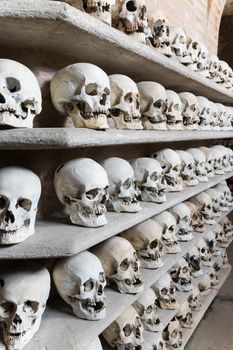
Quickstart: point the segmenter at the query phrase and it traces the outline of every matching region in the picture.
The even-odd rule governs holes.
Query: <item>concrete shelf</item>
[[[64,3],[56,1],[40,0],[36,1],[30,0],[1,0],[0,5],[0,21],[1,31],[0,35],[1,47],[8,47],[42,50],[52,52],[54,56],[59,55],[66,56],[69,62],[90,62],[99,65],[108,73],[120,73],[128,75],[137,81],[148,80],[153,80],[162,84],[166,87],[178,91],[189,91],[195,94],[204,96],[214,101],[229,104],[233,104],[233,92],[211,81],[171,58],[167,58],[156,50],[141,43],[123,33],[80,11]]]

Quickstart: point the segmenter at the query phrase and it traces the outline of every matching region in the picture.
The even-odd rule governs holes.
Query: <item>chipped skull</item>
[[[166,272],[158,281],[155,285],[151,286],[155,292],[158,299],[159,304],[162,309],[173,310],[177,309],[179,305],[178,304],[175,286],[172,280],[170,275]]]

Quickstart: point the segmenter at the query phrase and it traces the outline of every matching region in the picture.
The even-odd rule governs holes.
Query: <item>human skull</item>
[[[219,191],[213,188],[211,188],[205,191],[205,193],[206,193],[211,197],[213,206],[213,216],[216,217],[220,217],[222,215],[221,210],[221,201],[222,193]]]
[[[157,298],[153,289],[152,288],[148,288],[132,305],[135,309],[139,315],[143,324],[145,330],[151,331],[154,332],[158,332],[162,331],[164,327],[159,317],[158,310],[157,306],[156,305]]]
[[[212,151],[211,157],[212,155],[213,161],[214,171],[215,175],[222,175],[226,172],[224,172],[223,163],[223,156],[222,152],[218,149],[217,148],[211,147],[211,153]]]
[[[53,278],[58,292],[65,302],[71,306],[75,317],[91,320],[99,320],[104,318],[106,314],[106,303],[104,289],[106,285],[106,281],[104,271],[100,261],[96,256],[88,251],[84,251],[71,257],[60,259],[56,264],[53,271]]]
[[[107,174],[109,183],[109,198],[108,202],[110,209],[111,209],[117,212],[137,212],[142,209],[137,199],[140,193],[139,189],[137,188],[133,169],[127,161],[123,159],[114,157],[111,157],[104,160],[101,164],[105,170]]]
[[[192,311],[188,302],[187,300],[179,309],[179,310],[176,315],[176,317],[179,321],[182,328],[192,328],[193,322],[193,316]]]
[[[186,130],[194,130],[198,129],[198,125],[200,120],[199,113],[198,102],[197,97],[193,94],[189,92],[178,93],[182,103],[182,109],[183,123]]]
[[[210,101],[212,107],[211,120],[211,129],[214,130],[218,130],[216,131],[220,130],[218,118],[219,118],[218,112],[219,113],[216,103]]]
[[[181,292],[185,292],[189,291],[193,289],[192,278],[191,273],[191,269],[188,264],[186,260],[182,257],[169,271],[172,279],[175,285],[177,290]]]
[[[139,293],[143,291],[143,284],[139,268],[140,266],[140,262],[137,256],[137,254],[132,245],[124,238],[115,236],[111,238],[100,244],[93,249],[93,253],[101,260],[105,273],[107,279],[109,283],[115,283],[118,290],[122,293],[127,293],[134,294]]]
[[[210,267],[212,268],[208,271],[208,274],[210,278],[210,286],[212,289],[216,289],[215,288],[218,284],[219,283],[218,278],[217,272],[215,271],[214,267]]]
[[[206,192],[202,192],[195,196],[196,197],[191,198],[191,202],[192,201],[199,206],[200,212],[203,218],[205,223],[211,225],[216,223],[213,213],[213,206],[212,199]]]
[[[144,129],[148,130],[152,129],[157,130],[167,130],[166,123],[166,117],[165,113],[167,105],[167,97],[165,88],[160,84],[155,82],[149,81],[145,81],[137,83],[138,90],[140,95],[140,109],[142,117],[142,122]]]
[[[202,305],[200,291],[198,288],[195,288],[192,293],[188,298],[189,305],[192,311],[200,311],[202,307]]]
[[[227,251],[227,249],[221,249],[220,252],[221,250],[221,255],[223,258],[223,264],[222,268],[226,268],[228,265],[229,261]]]
[[[105,215],[106,209],[105,205],[108,198],[107,189],[109,185],[107,175],[103,167],[93,160],[88,158],[79,158],[68,162],[59,166],[55,172],[54,183],[56,193],[59,200],[65,207],[66,211],[69,215],[72,223],[75,224],[87,227],[99,227],[104,225],[107,223]]]
[[[214,270],[215,270],[216,274],[219,274],[221,270],[223,267],[223,257],[221,253],[221,248],[220,250],[220,255],[218,255],[215,259],[213,266]]]
[[[233,128],[233,111],[232,107],[227,106],[223,106],[225,107],[225,116],[224,125],[222,129],[225,130],[232,130]]]
[[[184,203],[180,203],[170,209],[170,211],[175,218],[176,219],[177,231],[177,236],[179,241],[183,241],[185,242],[190,240],[193,238],[192,231],[191,212],[188,206]]]
[[[231,191],[226,182],[227,181],[222,181],[224,182],[219,183],[215,188],[220,191],[223,192],[225,199],[225,204],[229,207],[233,206],[233,199]]]
[[[213,231],[215,235],[217,247],[220,248],[227,248],[228,246],[228,240],[226,234],[222,225],[221,224],[217,224],[213,227]]]
[[[38,203],[41,193],[41,183],[39,177],[34,173],[28,169],[26,169],[19,167],[8,167],[0,169],[0,245],[6,245],[20,243],[35,233],[35,225]]]
[[[21,350],[32,338],[38,330],[40,326],[42,316],[45,309],[50,290],[50,276],[48,270],[36,265],[19,262],[13,264],[8,262],[6,266],[2,261],[1,265],[0,278],[1,283],[0,294],[0,318],[2,325],[3,338],[7,349],[12,350]]]
[[[160,164],[157,160],[145,157],[141,157],[143,158],[138,158],[131,163],[136,179],[136,183],[138,187],[141,192],[141,201],[151,202],[162,203],[166,201],[166,186],[164,177],[163,170]]]
[[[156,283],[156,284],[152,286],[152,288],[155,292],[158,299],[159,304],[162,309],[173,310],[177,309],[179,305],[178,304],[176,293],[175,286],[169,274],[169,273],[166,272]]]
[[[164,350],[166,349],[166,345],[164,341],[161,333],[157,333],[156,336],[157,337],[153,337],[153,341],[150,348],[147,349],[149,350]]]
[[[192,155],[195,161],[196,170],[196,174],[198,181],[203,182],[207,182],[208,180],[207,176],[206,163],[206,159],[205,155],[200,149],[196,148],[190,148],[186,150],[188,152]]]
[[[167,191],[170,192],[178,192],[183,190],[181,175],[181,160],[179,156],[176,152],[171,149],[163,149],[163,150],[156,152],[152,155],[152,158],[156,159],[161,164],[166,182]]]
[[[163,212],[151,218],[154,220],[162,226],[162,234],[163,248],[163,252],[166,254],[175,254],[181,251],[180,244],[179,246],[177,235],[177,226],[175,217],[169,212],[167,211],[163,211]]]
[[[185,256],[185,258],[189,265],[191,269],[191,274],[193,277],[197,277],[203,274],[203,272],[201,268],[201,261],[200,252],[196,246],[195,246],[190,249],[190,250]]]
[[[231,152],[229,152],[229,148],[226,147],[222,145],[217,145],[212,147],[214,148],[212,149],[218,149],[222,154],[222,163],[224,171],[224,172],[228,172],[232,171],[231,160]]]
[[[166,343],[167,349],[180,349],[182,346],[183,341],[182,340],[182,334],[181,327],[179,321],[175,319],[176,320],[172,320],[164,330],[163,333],[163,337]]]
[[[193,70],[198,72],[202,72],[206,70],[207,60],[208,55],[208,51],[205,45],[201,43],[194,42],[193,44],[194,48],[193,53],[195,54],[196,52],[195,59],[196,62],[195,62],[189,65],[189,68],[193,69]],[[190,45],[189,48],[190,50]]]
[[[154,220],[150,219],[144,222],[137,225],[127,230],[120,235],[129,241],[132,245],[136,251],[140,260],[142,267],[152,269],[162,267],[163,263],[161,259],[163,247],[162,236],[162,229],[161,225]]]
[[[225,87],[229,89],[230,88],[232,88],[232,69],[225,61],[221,60],[219,60],[219,69],[218,73],[220,78],[220,82],[219,83],[221,84]]]
[[[42,109],[42,98],[40,88],[37,79],[30,69],[20,63],[13,60],[5,59],[1,58],[0,61],[0,126],[4,125],[23,128],[33,128],[33,121],[36,115],[40,113]]]
[[[215,176],[214,165],[214,160],[212,156],[212,149],[207,147],[199,147],[199,150],[204,153],[204,154],[206,158],[206,165],[207,177],[213,177]]]
[[[113,120],[117,129],[143,129],[141,121],[139,94],[138,88],[135,82],[127,76],[120,74],[114,74],[109,76],[111,91],[111,102],[110,115]]]
[[[148,16],[148,23],[150,30],[150,31],[148,35],[148,40],[151,45],[157,49],[162,53],[170,58],[173,54],[170,45],[170,27],[166,17],[163,13],[157,11],[151,15]]]
[[[209,275],[208,273],[204,275],[203,275],[200,282],[198,284],[198,288],[202,297],[202,295],[204,296],[209,294],[210,292],[211,284],[211,280]]]
[[[167,98],[167,105],[166,114],[167,122],[166,120],[168,130],[183,130],[183,124],[182,107],[182,103],[180,98],[178,94],[175,92],[171,90],[166,90]]]
[[[185,64],[191,64],[192,60],[191,56],[188,51],[188,47],[190,42],[190,38],[188,38],[184,31],[181,27],[178,27],[170,26],[170,30],[171,46],[172,51],[175,55],[180,63]]]
[[[231,222],[227,216],[223,218],[219,223],[221,225],[226,236],[227,237],[231,237],[233,234],[233,226]]]
[[[210,101],[206,98],[202,96],[197,96],[198,105],[199,113],[199,119],[200,117],[199,125],[201,130],[211,130],[212,112],[212,105]]]
[[[207,244],[205,240],[201,238],[197,245],[196,245],[199,251],[202,265],[207,266],[209,266],[208,267],[213,265],[212,258],[212,254],[210,252],[209,246]]]
[[[192,222],[193,231],[198,232],[204,232],[205,228],[204,224],[204,220],[199,210],[199,206],[194,203],[189,201],[185,201],[184,204],[186,204],[189,208],[191,212],[191,216]]]
[[[193,186],[198,184],[198,180],[195,173],[196,171],[195,162],[193,157],[192,154],[182,150],[176,150],[176,152],[179,156],[181,160],[181,177],[184,185],[189,186]]]
[[[226,115],[226,110],[224,105],[220,103],[219,103],[214,104],[216,105],[218,113],[218,117],[217,122],[218,120],[217,126],[219,126],[220,130],[223,130],[225,125],[226,119],[227,118]]]
[[[216,55],[212,54],[207,59],[207,69],[208,73],[207,77],[215,82],[219,83],[221,81],[219,75],[219,59]]]
[[[141,346],[144,341],[142,333],[143,333],[143,326],[139,316],[135,309],[130,305],[119,317],[104,330],[102,334],[105,339],[110,346],[118,349],[119,350],[129,349],[142,350],[142,346]]]
[[[106,129],[109,127],[107,121],[108,110],[110,106],[110,88],[109,79],[106,73],[102,69],[95,65],[88,63],[77,63],[68,66],[62,69],[55,74],[51,82],[50,86],[52,102],[57,111],[65,115],[69,115],[71,118],[75,127],[79,128],[102,129]]]

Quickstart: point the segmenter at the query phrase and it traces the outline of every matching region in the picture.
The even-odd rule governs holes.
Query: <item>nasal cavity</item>
[[[22,322],[22,320],[18,314],[17,313],[14,317],[13,322],[15,325],[23,323]]]
[[[6,100],[4,96],[0,93],[0,103],[2,103],[2,104],[6,102]]]
[[[8,222],[13,223],[14,223],[15,219],[15,218],[12,212],[8,210],[7,211],[5,214],[5,218],[4,218],[6,223],[10,223]]]

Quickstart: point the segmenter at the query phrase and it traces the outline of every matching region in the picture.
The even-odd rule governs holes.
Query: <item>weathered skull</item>
[[[217,272],[215,271],[214,267],[210,267],[212,268],[208,271],[208,274],[210,278],[210,286],[212,289],[216,289],[213,287],[216,287],[218,284],[219,283],[218,278]]]
[[[167,211],[163,211],[163,212],[152,218],[154,220],[159,223],[162,227],[163,252],[166,254],[174,254],[179,253],[181,249],[179,243],[178,244],[177,231],[177,226],[175,217],[169,212]]]
[[[216,239],[216,235],[213,231],[209,231],[204,233],[203,237],[209,249],[210,254],[214,256],[216,256],[220,254],[219,248],[218,248]]]
[[[219,113],[216,103],[210,101],[212,107],[211,120],[211,129],[214,130],[220,130],[218,118],[219,118],[218,113]]]
[[[202,305],[200,291],[198,288],[195,288],[192,293],[188,298],[189,305],[192,311],[200,311],[202,307]]]
[[[222,249],[220,250],[221,254],[222,258],[223,256],[223,264],[222,268],[226,268],[228,265],[229,260],[228,257],[227,250],[225,249]]]
[[[105,272],[106,277],[109,283],[116,283],[118,290],[122,293],[127,293],[134,294],[139,293],[143,291],[143,284],[139,268],[140,266],[140,262],[137,256],[137,254],[132,245],[125,239],[121,237],[116,236],[109,239],[95,247],[93,251],[101,261]]]
[[[18,62],[11,60],[2,58],[0,61],[0,125],[6,125],[14,127],[32,128],[34,117],[40,113],[42,108],[42,98],[40,88],[37,79],[30,69]]]
[[[165,114],[166,112],[167,124],[167,129],[170,130],[183,130],[183,124],[182,107],[182,103],[180,98],[178,94],[175,92],[171,90],[166,90],[167,98],[167,108]]]
[[[206,158],[206,165],[207,177],[213,177],[215,176],[214,165],[214,160],[212,156],[212,149],[207,147],[200,147],[201,152],[203,152]]]
[[[228,240],[226,234],[226,232],[224,230],[223,225],[219,224],[217,224],[213,227],[213,231],[215,235],[216,239],[216,243],[219,249],[220,248],[227,248],[228,246]]]
[[[201,239],[196,246],[198,246],[197,247],[199,251],[202,264],[202,265],[207,266],[212,266],[212,255],[210,253],[209,247],[204,239]]]
[[[211,154],[213,161],[214,171],[215,175],[222,175],[226,172],[224,172],[223,163],[223,157],[222,153],[219,149],[212,147],[211,146],[211,150],[212,154]]]
[[[172,52],[170,45],[170,29],[169,24],[166,17],[165,17],[163,13],[156,11],[156,13],[151,14],[153,15],[148,15],[148,22],[150,30],[150,32],[148,35],[148,39],[150,44],[161,52],[165,55],[169,57],[173,55]]]
[[[170,209],[170,211],[175,218],[176,219],[177,231],[177,236],[179,241],[188,241],[192,239],[193,237],[192,233],[191,212],[188,206],[184,203],[180,203]]]
[[[219,70],[218,72],[220,79],[219,83],[223,85],[225,87],[229,89],[230,88],[232,88],[232,69],[225,61],[221,60],[219,60]]]
[[[175,284],[177,290],[181,292],[185,292],[189,291],[193,289],[192,278],[191,273],[191,269],[188,264],[186,260],[182,257],[169,271],[172,279]]]
[[[163,150],[156,152],[152,155],[152,158],[156,159],[161,164],[166,182],[167,190],[169,192],[178,192],[183,190],[181,175],[181,160],[179,156],[176,152],[171,149],[163,149]]]
[[[192,328],[193,322],[193,315],[189,304],[187,300],[179,309],[179,310],[176,315],[176,317],[179,321],[182,328]]]
[[[133,227],[122,233],[121,236],[129,241],[137,252],[142,267],[152,269],[162,267],[163,263],[161,259],[163,247],[162,236],[162,227],[154,220],[150,219]]]
[[[141,192],[141,201],[161,203],[166,201],[166,186],[164,177],[163,170],[160,164],[157,160],[145,157],[141,157],[143,158],[138,158],[132,162],[132,167],[133,167],[136,180],[136,184]]]
[[[207,70],[208,74],[207,77],[215,82],[220,82],[219,71],[219,58],[215,55],[211,54],[207,59]]]
[[[133,349],[138,350],[142,350],[142,346],[141,346],[144,341],[142,333],[143,333],[143,326],[139,316],[135,309],[131,306],[129,306],[117,319],[104,330],[102,334],[105,339],[110,346],[118,349],[119,350]]]
[[[146,42],[146,35],[148,30],[147,9],[147,3],[143,0],[116,0],[116,4],[113,8],[112,16],[113,20],[113,26],[120,30],[144,43]]]
[[[166,343],[167,349],[180,349],[182,346],[182,334],[181,327],[179,321],[175,319],[176,320],[171,321],[168,325],[163,332],[163,337]]]
[[[99,259],[93,254],[87,251],[85,251],[73,256],[62,259],[57,262],[54,268],[53,273],[54,282],[60,295],[72,308],[74,315],[79,318],[83,318],[89,320],[99,320],[104,318],[106,314],[106,304],[104,290],[106,285],[106,281],[103,268]]]
[[[107,174],[109,182],[109,199],[108,201],[110,209],[111,209],[117,212],[137,212],[141,210],[141,207],[137,199],[140,193],[136,185],[134,171],[130,164],[125,160],[120,158],[112,157],[104,160],[101,164],[105,170]]]
[[[229,152],[229,148],[226,147],[222,145],[217,145],[212,147],[214,148],[212,149],[218,149],[221,153],[222,151],[222,163],[224,172],[228,172],[232,171],[231,160],[231,152]]]
[[[13,264],[8,262],[6,266],[1,262],[0,281],[1,281],[0,296],[0,320],[2,324],[4,342],[8,350],[21,350],[32,338],[38,330],[40,326],[42,316],[45,309],[50,290],[50,276],[47,269],[34,265],[30,261],[30,264],[21,263]]]
[[[185,201],[184,204],[186,204],[189,208],[191,212],[191,216],[192,222],[193,231],[198,232],[204,232],[205,229],[204,224],[204,220],[199,210],[199,206],[194,203],[189,201]]]
[[[208,51],[205,45],[201,43],[193,42],[192,45],[193,53],[195,56],[195,62],[189,65],[189,68],[193,69],[194,71],[203,72],[206,68],[207,63]],[[189,52],[190,50],[190,45],[189,47]]]
[[[192,155],[192,154],[182,150],[176,150],[176,152],[179,156],[181,160],[181,177],[184,185],[187,186],[193,186],[198,184],[198,180],[195,173],[196,172],[196,168],[194,159]]]
[[[74,126],[78,128],[105,129],[108,128],[107,118],[108,110],[110,106],[110,88],[109,79],[106,73],[102,69],[95,65],[88,63],[77,63],[68,66],[62,69],[55,74],[50,85],[52,101],[54,106],[60,113],[69,115],[72,119]]]
[[[200,282],[198,284],[198,288],[201,294],[201,296],[204,295],[204,296],[209,294],[210,292],[211,284],[211,280],[209,275],[208,273],[206,274],[202,277]]]
[[[210,196],[212,200],[213,210],[213,216],[216,217],[220,217],[222,215],[221,212],[221,199],[222,193],[213,188],[211,188],[205,191],[205,193],[206,193]]]
[[[197,97],[193,94],[189,92],[178,93],[182,103],[182,109],[183,123],[186,130],[194,130],[198,129],[198,125],[200,120],[199,113],[198,102]]]
[[[141,121],[140,107],[139,98],[139,93],[138,88],[135,82],[127,76],[119,74],[109,75],[110,84],[111,88],[111,102],[110,115],[113,120],[117,129],[143,129]]]
[[[214,188],[220,191],[224,194],[225,200],[225,205],[229,206],[227,207],[232,207],[233,205],[233,199],[232,194],[230,189],[225,181],[224,181],[220,183]]]
[[[233,128],[233,111],[232,107],[226,106],[225,107],[225,118],[224,123],[223,130],[232,130]]]
[[[151,331],[154,332],[158,332],[162,331],[164,327],[159,317],[158,310],[157,306],[156,305],[157,298],[152,288],[148,288],[132,305],[135,309],[139,315],[143,324],[145,330]]]
[[[41,183],[38,176],[28,169],[17,167],[8,167],[0,169],[0,244],[5,245],[18,243],[23,241],[35,233],[35,223],[38,203],[41,193]]]
[[[197,96],[198,105],[199,113],[199,119],[200,117],[199,125],[201,130],[211,130],[212,112],[212,105],[210,101],[206,98],[202,96]]]
[[[178,27],[170,26],[170,35],[172,52],[175,54],[179,61],[183,64],[190,64],[192,63],[192,59],[190,54],[188,51],[188,47],[190,42],[190,38],[188,38],[184,31],[181,27]]]
[[[178,303],[176,293],[175,286],[169,274],[169,273],[166,272],[152,287],[155,292],[158,299],[159,304],[162,309],[174,310],[178,308]]]
[[[201,268],[201,261],[200,252],[196,246],[195,246],[190,249],[190,251],[186,254],[185,258],[189,265],[191,269],[191,274],[193,277],[197,277],[203,274],[203,272]]]
[[[205,223],[211,225],[216,223],[213,213],[213,207],[212,198],[205,192],[201,192],[203,193],[200,193],[191,199],[191,201],[192,201],[199,206],[199,209],[201,214],[203,218]]]
[[[143,82],[139,82],[137,85],[140,96],[140,109],[142,117],[142,121],[144,129],[151,130],[149,129],[160,130],[167,130],[166,123],[166,117],[165,113],[167,105],[167,97],[165,88],[161,85],[155,82],[149,81],[145,81]]]
[[[205,155],[200,149],[196,148],[190,148],[185,151],[189,152],[192,155],[195,161],[196,170],[196,174],[198,181],[202,182],[206,182],[208,181],[207,174],[206,163],[206,159]]]
[[[226,237],[231,237],[233,234],[233,226],[231,222],[227,216],[223,218],[219,223],[223,228],[224,234],[225,232]]]

